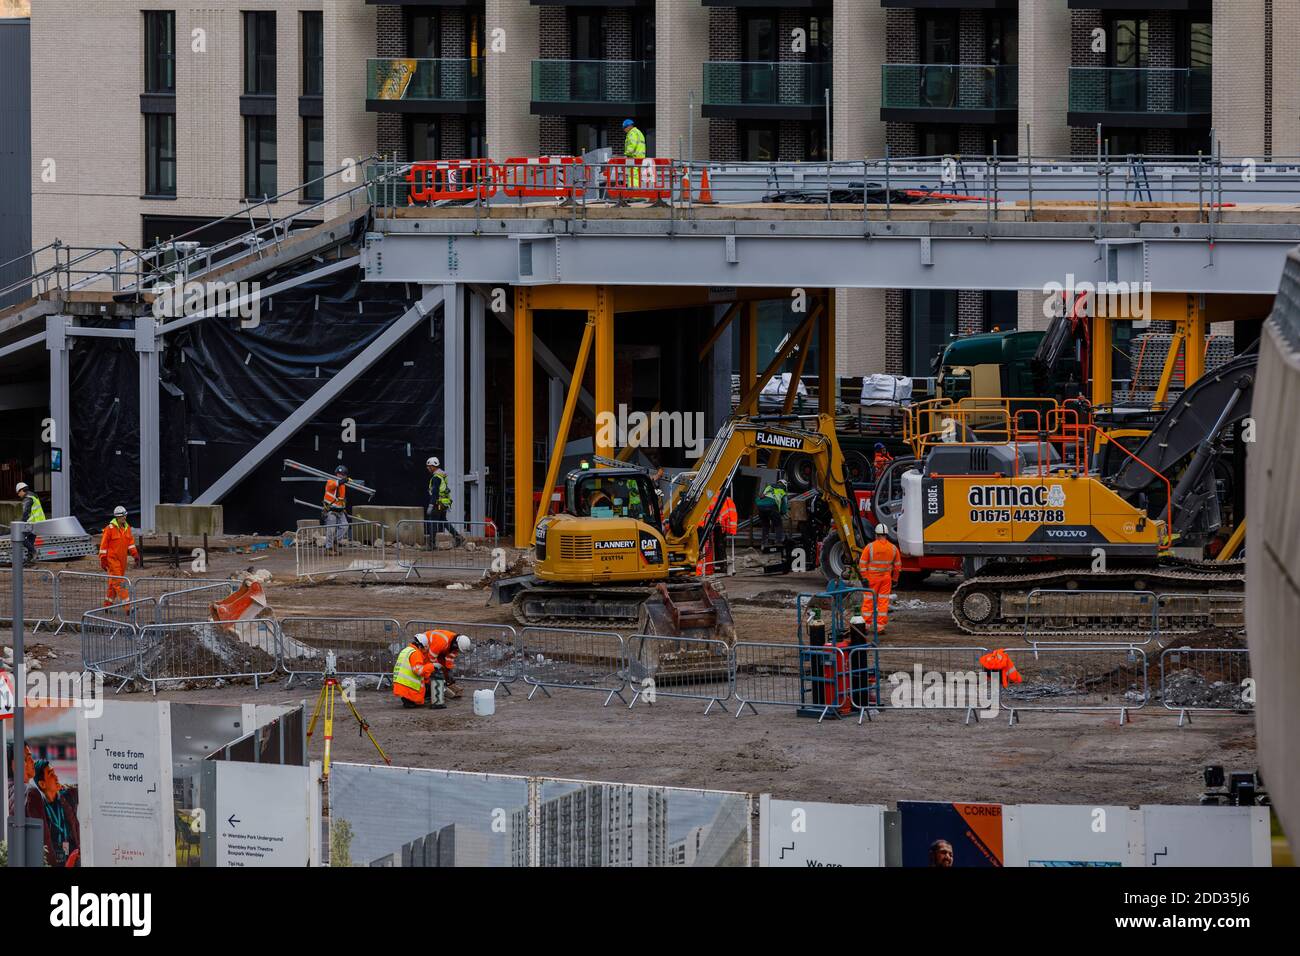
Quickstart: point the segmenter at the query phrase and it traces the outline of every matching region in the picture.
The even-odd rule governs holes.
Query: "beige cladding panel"
[[[885,371],[887,367],[885,289],[836,289],[836,360],[838,376],[860,376]],[[805,373],[810,374],[812,370],[806,368]]]
[[[1300,156],[1300,69],[1297,65],[1296,51],[1300,49],[1300,2],[1290,1],[1273,3],[1273,25],[1272,152],[1274,156]],[[1216,19],[1216,64],[1219,27]]]
[[[843,161],[882,156],[885,148],[885,124],[880,118],[881,72],[885,60],[886,18],[884,9],[877,3],[862,4],[859,0],[836,0],[833,9],[834,26],[833,47],[833,159]]]
[[[1018,69],[1019,119],[1018,149],[1022,155],[1029,147],[1029,139],[1025,135],[1025,124],[1032,124],[1032,151],[1037,155],[1064,155],[1070,153],[1070,134],[1067,124],[1068,82],[1071,51],[1070,12],[1062,0],[1020,0],[1019,19],[1019,65]]]
[[[532,61],[538,58],[539,9],[522,0],[485,0],[486,81],[488,93],[486,106],[487,154],[495,159],[504,160],[511,157],[536,155],[538,148],[538,117],[530,113]]]
[[[706,159],[708,155],[708,122],[702,115],[703,62],[707,59],[709,8],[690,0],[657,0],[655,7],[656,153],[660,156],[680,157],[693,146],[695,153],[692,159]]]
[[[1213,7],[1213,70],[1212,87],[1214,128],[1225,155],[1263,157],[1264,153],[1265,99],[1265,59],[1263,52],[1265,0],[1215,0]],[[1275,66],[1280,62],[1276,51],[1282,50],[1281,63],[1294,73],[1296,66],[1294,48],[1279,47],[1275,36]],[[1297,100],[1278,100],[1276,89],[1274,102],[1293,115],[1297,112]],[[1273,4],[1276,18],[1279,8],[1296,5],[1295,0],[1279,0]]]

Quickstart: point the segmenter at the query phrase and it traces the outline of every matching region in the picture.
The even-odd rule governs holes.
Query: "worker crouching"
[[[416,634],[408,645],[398,654],[393,671],[393,691],[405,708],[425,706],[443,710],[447,696],[459,697],[460,693],[454,678],[456,655],[472,651],[472,643],[466,635],[458,635],[448,630],[435,630]]]

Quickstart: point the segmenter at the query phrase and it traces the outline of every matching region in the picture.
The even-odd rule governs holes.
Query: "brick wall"
[[[957,290],[957,330],[960,335],[975,334],[983,331],[985,315],[985,301],[983,292],[979,290]]]
[[[903,373],[904,351],[903,344],[904,324],[903,317],[906,291],[897,289],[885,290],[885,366],[883,371],[897,375]]]

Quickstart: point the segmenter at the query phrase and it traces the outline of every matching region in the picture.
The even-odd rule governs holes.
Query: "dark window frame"
[[[243,11],[243,83],[245,95],[274,96],[277,92],[276,27],[276,11]]]
[[[303,201],[310,202],[324,200],[324,122],[323,117],[301,117]],[[312,133],[313,128],[318,131],[319,159],[313,160],[311,154],[313,144]]]
[[[256,200],[278,195],[278,166],[277,151],[278,147],[277,116],[244,116],[244,162],[245,166],[244,185],[245,198]],[[261,134],[266,130],[270,131],[270,143]],[[266,182],[266,172],[268,165],[271,183]],[[269,147],[269,157],[265,152]]]
[[[150,113],[143,116],[145,127],[145,197],[175,198],[177,193],[176,118],[174,113]],[[165,175],[170,168],[170,183]]]
[[[175,72],[176,58],[175,35],[175,12],[168,10],[142,10],[144,21],[144,92],[151,94],[175,94]]]
[[[301,96],[323,96],[324,80],[324,36],[323,15],[322,11],[301,11],[300,30],[302,59]]]

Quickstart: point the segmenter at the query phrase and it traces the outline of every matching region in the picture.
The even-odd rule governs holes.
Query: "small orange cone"
[[[702,169],[701,175],[700,190],[698,201],[701,204],[714,204],[715,200],[712,197],[708,171],[707,167]]]
[[[689,169],[684,169],[681,176],[680,197],[680,201],[684,204],[690,203],[690,184]]]

